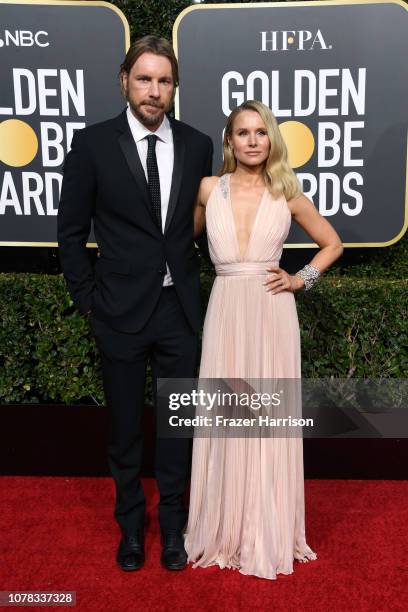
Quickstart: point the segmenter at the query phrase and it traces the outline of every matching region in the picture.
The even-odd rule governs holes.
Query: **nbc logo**
[[[44,31],[33,32],[25,30],[14,30],[16,31],[5,30],[2,37],[0,39],[0,48],[13,46],[20,47],[30,47],[34,46],[43,47],[48,47],[50,43],[46,38],[48,37],[48,33]]]

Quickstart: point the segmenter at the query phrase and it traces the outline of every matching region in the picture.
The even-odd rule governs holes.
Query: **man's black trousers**
[[[149,359],[152,369],[154,390],[156,378],[194,378],[197,361],[198,338],[185,317],[174,286],[163,288],[156,307],[144,328],[136,333],[124,333],[113,329],[91,315],[90,323],[101,355],[104,390],[109,409],[108,460],[116,489],[115,517],[121,528],[129,534],[143,528],[145,511],[145,498],[140,479],[143,434],[142,429],[142,419],[145,400],[146,365]],[[183,498],[190,472],[191,439],[156,438],[155,470],[160,495],[159,510],[160,527],[164,530],[183,528],[188,517]]]

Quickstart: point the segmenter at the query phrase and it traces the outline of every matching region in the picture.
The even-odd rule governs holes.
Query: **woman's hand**
[[[272,272],[275,274],[262,284],[267,287],[266,290],[268,292],[272,292],[272,294],[276,294],[282,291],[289,291],[294,292],[304,287],[304,281],[298,276],[294,275],[290,275],[284,270],[278,267],[267,268],[267,272]]]

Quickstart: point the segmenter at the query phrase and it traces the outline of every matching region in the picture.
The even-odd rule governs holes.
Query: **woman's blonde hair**
[[[218,175],[235,172],[238,163],[228,142],[232,135],[234,121],[238,114],[246,110],[257,112],[265,124],[270,143],[270,148],[269,155],[265,162],[263,173],[266,186],[275,198],[283,194],[288,201],[301,193],[301,186],[294,172],[288,162],[288,157],[287,148],[279,129],[277,121],[271,110],[261,102],[254,100],[248,100],[233,110],[228,118],[224,134],[223,145],[223,165]]]

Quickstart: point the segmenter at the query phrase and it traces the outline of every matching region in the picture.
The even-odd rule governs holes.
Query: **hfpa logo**
[[[316,47],[325,50],[332,49],[332,45],[327,45],[319,28],[315,34],[308,30],[290,31],[264,31],[260,32],[261,36],[261,46],[260,51],[264,52],[273,51],[286,51],[293,49],[300,51],[312,51]]]
[[[4,30],[2,38],[0,40],[0,47],[9,47],[13,46],[20,47],[33,47],[31,46],[46,47],[50,45],[49,41],[45,39],[48,37],[48,33],[44,31],[33,32],[25,30],[16,30],[13,32],[8,30]]]

